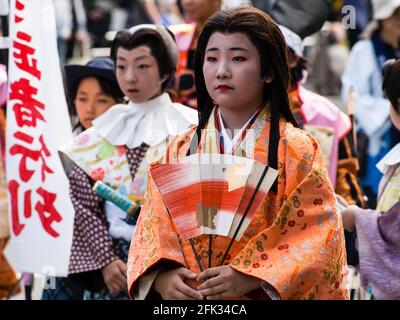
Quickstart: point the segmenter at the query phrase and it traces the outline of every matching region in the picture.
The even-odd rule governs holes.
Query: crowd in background
[[[375,167],[392,148],[400,142],[399,130],[390,120],[390,103],[383,94],[381,69],[387,60],[400,58],[400,1],[362,0],[334,0],[331,5],[329,17],[318,31],[299,38],[302,48],[297,52],[296,41],[290,47],[293,64],[291,78],[298,76],[291,85],[291,104],[306,102],[307,97],[314,101],[320,99],[315,96],[306,95],[304,90],[309,90],[330,100],[321,104],[328,105],[327,110],[337,110],[328,103],[336,106],[353,120],[354,133],[357,137],[357,143],[352,150],[346,149],[348,143],[343,132],[336,142],[338,158],[337,169],[332,175],[339,185],[341,181],[350,186],[351,200],[343,199],[344,203],[356,206],[348,215],[354,215],[357,210],[382,208],[377,201],[382,192],[378,187],[383,174]],[[118,31],[142,24],[152,23],[165,25],[179,35],[179,25],[195,23],[200,26],[204,22],[200,12],[191,12],[191,8],[197,0],[53,0],[55,5],[57,26],[57,41],[60,59],[63,65],[78,64],[103,68],[110,71],[114,68],[96,57],[109,56],[111,47]],[[347,261],[350,267],[352,279],[350,286],[352,299],[364,299],[372,297],[367,291],[360,293],[360,285],[357,273],[359,262],[359,249],[356,243],[353,224],[343,221],[346,232]],[[191,90],[194,85],[193,80],[186,82],[187,69],[181,72],[177,80],[181,90],[185,92],[185,97],[178,96],[177,101],[191,107],[196,107],[195,96]],[[239,0],[222,0],[222,8],[244,5],[253,5],[263,8],[263,1]],[[110,76],[111,81],[109,99],[110,105],[123,102],[123,95],[116,87],[115,79]],[[76,134],[90,127],[80,122],[81,127],[75,126]],[[71,117],[78,117],[77,110],[73,107]],[[5,64],[5,55],[1,54],[0,62]],[[354,158],[358,161],[356,165],[347,161]],[[342,164],[346,169],[342,175],[339,169]],[[74,97],[79,96],[79,88],[75,88]],[[189,58],[195,47],[188,48]],[[76,296],[82,298],[82,293],[77,289]],[[386,290],[377,286],[374,291]],[[398,263],[398,258],[392,258],[393,263]],[[378,258],[374,257],[373,263],[378,263]],[[350,110],[354,104],[358,110]],[[29,292],[29,276],[26,283]],[[368,236],[364,236],[363,240],[368,241]],[[193,30],[195,36],[199,30]],[[289,30],[288,37],[292,36]]]
[[[166,26],[190,22],[183,9],[181,0],[54,0],[56,10],[58,43],[61,63],[84,63],[94,56],[107,55],[109,47],[117,30],[144,23],[160,23]],[[341,87],[341,76],[344,70],[350,50],[372,19],[372,11],[371,0],[335,0],[332,5],[331,12],[327,21],[319,32],[315,33],[304,39],[305,53],[309,63],[308,73],[309,77],[307,84],[321,94],[331,97],[340,106],[344,106],[339,98]],[[342,23],[345,16],[348,12],[341,9],[348,5],[353,6],[356,12],[354,25],[348,26]],[[221,8],[226,8],[252,4],[251,0],[224,0]]]

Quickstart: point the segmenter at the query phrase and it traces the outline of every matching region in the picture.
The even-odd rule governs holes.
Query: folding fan
[[[251,159],[224,154],[196,154],[186,157],[180,158],[178,163],[155,165],[150,171],[154,181],[162,196],[165,204],[177,229],[185,239],[189,240],[197,236],[206,234],[230,237],[232,241],[240,239],[271,187],[277,176],[277,171],[263,164]]]

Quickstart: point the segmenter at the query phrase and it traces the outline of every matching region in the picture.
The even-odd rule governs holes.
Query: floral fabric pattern
[[[70,183],[70,195],[75,211],[74,229],[69,269],[69,273],[77,273],[99,269],[113,261],[124,256],[123,252],[109,233],[107,220],[103,209],[104,199],[99,196],[92,190],[93,182],[85,172],[79,166],[74,166],[69,177]],[[126,156],[129,166],[130,176],[134,178],[141,165],[142,159],[145,157],[148,146],[143,144],[140,148],[126,149]]]
[[[276,289],[282,299],[348,299],[346,257],[342,222],[336,208],[335,195],[316,140],[309,134],[292,126],[282,119],[280,123],[281,136],[278,149],[278,184],[277,193],[269,192],[240,241],[235,241],[225,261],[232,268],[268,283]],[[142,276],[161,266],[166,260],[186,267],[197,273],[199,269],[190,242],[183,239],[175,227],[167,212],[161,196],[150,176],[143,209],[138,221],[136,232],[131,246],[128,262],[128,287],[132,297],[136,286]],[[268,139],[270,127],[269,116],[260,133],[254,148],[254,160],[267,164],[268,154]],[[185,156],[195,129],[193,128],[185,134],[179,137],[171,144],[166,157],[166,161],[174,161],[175,157]],[[230,241],[227,237],[213,236],[212,266],[217,266]],[[208,265],[208,234],[193,239],[194,246],[200,257],[203,266]],[[208,145],[208,140],[212,143],[212,133],[214,129],[210,120],[203,136],[200,145]],[[260,289],[238,299],[266,299],[270,298]],[[253,126],[257,127],[262,119],[261,115]]]

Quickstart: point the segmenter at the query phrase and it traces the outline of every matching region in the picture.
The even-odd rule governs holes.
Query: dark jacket
[[[323,24],[327,19],[329,15],[332,0],[304,0],[300,1],[296,0],[253,0],[254,6],[264,11],[273,17],[278,23],[283,25],[299,35],[302,39],[320,30]]]

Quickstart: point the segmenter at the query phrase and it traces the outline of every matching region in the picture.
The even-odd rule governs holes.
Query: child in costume
[[[91,189],[96,181],[101,181],[111,187],[121,195],[128,197],[140,207],[147,184],[146,172],[149,161],[165,152],[168,137],[178,134],[197,122],[197,113],[185,106],[173,103],[164,89],[175,72],[178,56],[177,48],[172,35],[165,27],[153,25],[140,25],[127,30],[118,31],[112,45],[111,55],[115,63],[116,75],[121,90],[129,100],[128,104],[115,105],[100,117],[92,121],[93,127],[83,132],[61,150],[74,164],[69,176],[70,184],[70,195],[76,212],[69,270],[70,275],[88,289],[86,299],[126,299],[126,265],[128,249],[135,226],[136,218],[129,216],[111,202],[105,201]]]
[[[114,62],[108,57],[96,57],[88,62],[86,65],[67,65],[64,67],[69,111],[73,124],[73,134],[76,136],[88,128],[92,127],[92,121],[106,111],[115,104],[123,102],[123,94],[118,85],[114,72]],[[42,296],[42,300],[82,300],[84,292],[70,277],[55,277],[55,288],[44,289]]]
[[[180,136],[171,144],[163,161],[172,163],[189,154],[203,153],[230,154],[255,160],[278,170],[278,178],[256,212],[240,240],[234,242],[228,255],[226,251],[231,239],[227,237],[202,235],[189,240],[184,239],[176,227],[175,221],[171,219],[159,190],[151,173],[144,204],[130,250],[128,265],[128,287],[131,297],[137,299],[160,297],[167,299],[345,299],[348,295],[346,280],[346,255],[342,222],[336,208],[335,194],[316,141],[312,136],[298,128],[290,109],[288,93],[289,85],[289,75],[286,44],[277,24],[266,14],[256,8],[242,8],[215,13],[205,24],[198,40],[195,62],[196,87],[200,116],[199,125]],[[201,271],[200,264],[206,266],[208,260],[213,262],[210,268]],[[224,265],[218,265],[224,255]],[[208,249],[212,238],[213,250]]]
[[[69,111],[73,121],[73,126],[74,136],[91,127],[92,127],[92,121],[104,113],[112,106],[119,103],[123,103],[123,94],[120,89],[117,82],[114,71],[114,63],[110,57],[96,57],[88,62],[86,65],[65,65],[65,73]]]
[[[343,204],[348,207],[342,210],[343,225],[350,232],[356,231],[359,256],[359,268],[362,286],[366,289],[370,288],[375,299],[396,300],[400,299],[400,202],[399,198],[400,182],[400,142],[378,163],[377,167],[384,175],[379,186],[378,206],[376,210],[370,210],[362,209],[355,205],[348,205],[343,199]],[[399,130],[400,126],[400,60],[391,59],[383,65],[383,89],[391,104],[390,114],[393,125]]]

